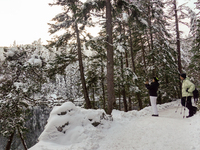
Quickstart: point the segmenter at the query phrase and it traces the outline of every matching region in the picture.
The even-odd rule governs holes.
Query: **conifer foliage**
[[[63,7],[64,12],[58,15],[52,19],[52,20],[56,22],[55,24],[49,24],[51,27],[49,32],[52,34],[62,29],[66,32],[63,33],[65,34],[60,36],[57,40],[50,43],[50,45],[54,45],[57,47],[62,46],[63,44],[68,42],[68,39],[72,40],[73,39],[75,43],[75,48],[77,52],[79,65],[80,75],[82,86],[84,96],[86,104],[86,108],[91,108],[91,103],[89,97],[85,79],[82,54],[82,48],[81,35],[80,35],[85,28],[86,25],[91,23],[88,20],[90,19],[90,15],[88,15],[88,12],[86,8],[82,8],[83,4],[80,0],[70,1],[58,0],[54,3],[49,5],[58,5],[62,7]]]
[[[44,70],[45,64],[42,58],[38,55],[35,47],[33,46],[27,47],[20,47],[6,48],[4,49],[5,53],[5,60],[2,64],[1,71],[1,77],[0,92],[1,90],[0,99],[0,115],[1,121],[0,132],[3,136],[8,137],[8,141],[6,149],[10,149],[13,137],[15,133],[19,135],[23,144],[24,148],[27,149],[25,141],[23,136],[26,130],[25,124],[30,106],[34,106],[37,102],[35,96],[39,93],[41,96],[41,90],[42,84],[46,81],[44,76],[45,76]]]
[[[121,99],[123,96],[123,106],[125,111],[132,110],[132,107],[136,104],[138,105],[140,110],[148,104],[146,90],[143,83],[144,83],[146,79],[150,79],[154,76],[158,76],[161,82],[160,97],[159,102],[161,103],[169,101],[173,97],[179,95],[178,83],[177,58],[177,54],[172,44],[172,36],[168,29],[168,24],[166,18],[168,18],[164,12],[165,4],[162,0],[156,1],[147,0],[145,1],[134,1],[122,0],[112,1],[110,4],[110,13],[106,12],[109,1],[97,0],[92,1],[86,1],[83,3],[80,1],[75,1],[73,4],[69,1],[58,1],[50,5],[56,5],[65,6],[65,11],[54,18],[55,24],[51,24],[50,33],[55,33],[61,29],[65,30],[64,34],[50,43],[50,46],[54,45],[57,47],[66,46],[68,52],[70,50],[67,47],[73,43],[74,47],[78,52],[78,59],[83,91],[86,103],[90,103],[89,96],[94,100],[95,95],[103,98],[103,108],[108,110],[109,115],[112,110],[112,104],[119,108],[117,105],[122,105],[115,99]],[[106,20],[100,22],[102,29],[99,36],[95,39],[91,39],[91,36],[86,36],[86,34],[78,34],[81,33],[86,32],[86,26],[94,25],[91,21],[92,15],[102,20],[106,17]],[[84,42],[87,42],[87,48],[100,54],[107,52],[107,60],[100,59],[105,63],[98,64],[92,58],[97,59],[95,55],[86,60],[82,53],[84,45]],[[101,86],[97,84],[100,79],[95,71],[98,66],[97,65],[107,65],[106,75],[105,80],[101,80]],[[101,89],[103,95],[100,95],[91,90],[91,88],[97,90]],[[93,70],[83,70],[84,64],[86,68],[93,68]],[[112,75],[112,58],[113,62],[114,75]],[[115,84],[115,91],[109,91]],[[108,13],[111,20],[111,23],[108,23]],[[88,61],[94,61],[94,64],[90,62],[86,63]],[[106,105],[105,101],[109,102]],[[105,71],[103,66],[101,68]],[[114,85],[110,82],[113,81]],[[109,29],[107,28],[111,25]]]
[[[194,4],[196,4],[197,12],[198,12],[196,15],[194,11],[191,11],[190,28],[191,38],[190,38],[192,42],[192,46],[191,51],[192,54],[191,61],[187,69],[190,73],[191,76],[193,76],[194,82],[196,86],[196,88],[200,88],[200,79],[199,75],[200,65],[200,13],[199,15],[200,9],[200,3],[199,1]]]

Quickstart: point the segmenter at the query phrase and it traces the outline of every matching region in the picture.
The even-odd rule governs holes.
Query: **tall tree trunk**
[[[103,95],[102,99],[103,97],[103,109],[106,110],[106,104],[105,91],[104,84],[104,80],[102,80],[101,83]]]
[[[124,107],[124,111],[127,112],[128,110],[127,102],[126,98],[126,94],[125,87],[124,83],[122,83],[122,91],[123,99]],[[123,64],[124,66],[123,60],[123,56],[121,52],[121,72],[122,80],[126,80],[124,78],[124,70],[123,72],[124,69]]]
[[[132,110],[132,102],[130,94],[130,89],[129,91],[130,87],[128,84],[127,88],[128,92],[127,90],[128,94],[129,92],[128,97],[129,106],[128,110]],[[127,69],[129,66],[128,60],[128,56],[127,52],[125,52],[126,64]],[[124,35],[125,35],[125,34],[124,33]]]
[[[124,112],[127,112],[128,111],[128,107],[127,103],[126,98],[125,86],[123,84],[122,86],[122,92],[123,98],[124,108]]]
[[[7,143],[5,150],[10,150],[12,142],[14,135],[14,131],[10,136]]]
[[[130,45],[131,53],[132,63],[132,67],[133,65],[132,70],[135,74],[135,65],[134,58],[133,54],[134,56],[133,51],[133,47],[132,40],[133,42],[132,36],[131,29],[129,25],[129,33],[130,37],[129,35],[130,39],[130,43],[129,41]],[[140,109],[142,109],[142,101],[140,97],[140,93],[136,93],[136,95]],[[138,81],[135,81],[136,87],[138,83],[136,82]],[[129,98],[129,102],[130,104],[131,105],[131,101]],[[131,108],[131,107],[130,105],[129,107],[129,111]]]
[[[84,71],[82,59],[81,46],[81,44],[79,34],[79,30],[76,22],[75,27],[75,28],[77,36],[78,52],[79,68],[80,70],[81,80],[83,91],[84,96],[86,103],[86,108],[88,109],[92,108],[91,103],[89,98],[87,89],[84,75]]]
[[[137,92],[136,95],[138,100],[139,106],[140,111],[143,107],[142,103],[141,96],[140,92]]]
[[[95,87],[92,88],[93,98],[93,107],[95,110]]]
[[[130,46],[131,56],[132,66],[132,70],[135,74],[135,64],[134,59],[133,46],[132,39],[132,35],[131,30],[129,25],[129,32],[130,42],[129,40]]]
[[[145,68],[144,69],[146,74],[146,69],[147,67],[145,57],[145,51],[143,39],[142,38],[140,34],[141,46],[142,50],[142,54],[144,66]]]
[[[179,29],[179,25],[178,20],[179,22],[178,18],[177,9],[177,4],[176,0],[174,0],[174,4],[175,16],[176,32],[176,37],[177,35],[176,40],[177,47],[178,59],[178,68],[179,74],[182,73],[181,57],[180,44],[180,40]],[[182,88],[181,83],[181,81],[178,74],[179,81],[179,85],[180,93],[182,91],[181,88]]]
[[[113,54],[113,50],[112,33],[112,22],[111,9],[111,5],[110,0],[106,0],[106,25],[107,41],[107,86],[108,102],[108,109],[107,113],[111,115],[113,107],[113,104],[115,100],[114,82],[114,67]]]
[[[22,142],[23,146],[24,146],[24,150],[27,150],[27,147],[23,137],[20,131],[19,127],[17,127],[18,133]]]
[[[148,24],[149,28],[150,40],[150,44],[151,52],[153,52],[154,47],[153,43],[153,39],[152,26],[152,15],[151,17],[152,13],[151,15],[152,11],[152,7],[150,3],[150,0],[147,2],[149,3],[148,6]],[[153,60],[152,64],[153,62],[153,67],[155,62],[154,56],[153,54],[152,62]],[[155,75],[155,69],[153,69],[152,74],[154,77]]]
[[[177,10],[177,4],[176,0],[174,0],[174,4],[175,16],[176,32],[176,42],[177,46],[178,60],[178,68],[180,74],[182,71],[181,58],[180,43],[179,27],[178,17]]]
[[[121,89],[119,84],[118,88],[119,100],[119,110],[121,110]]]
[[[104,68],[102,63],[101,70],[101,82],[102,90],[103,94],[102,92],[103,96],[103,108],[106,112],[106,100],[105,93],[104,80],[105,79],[103,74],[104,72]],[[103,60],[102,59],[102,61],[103,61]]]
[[[129,93],[128,95],[128,99],[129,105],[128,106],[128,110],[132,110],[132,102],[130,94],[130,90],[129,91],[130,87],[131,86],[127,85],[127,93]],[[125,56],[126,60],[125,58],[126,62],[126,66],[128,69],[129,65],[128,58],[128,54],[125,50]],[[125,36],[125,31],[124,34]]]

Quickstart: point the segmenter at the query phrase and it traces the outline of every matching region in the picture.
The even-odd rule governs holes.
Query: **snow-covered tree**
[[[0,109],[1,123],[0,130],[1,134],[8,138],[6,149],[10,148],[14,134],[17,133],[20,137],[22,142],[25,149],[27,149],[23,136],[24,132],[28,129],[25,126],[26,117],[29,111],[29,106],[33,106],[37,103],[36,99],[41,95],[40,91],[43,83],[45,82],[45,75],[44,70],[45,64],[44,60],[39,53],[40,49],[39,51],[35,46],[20,46],[18,47],[4,48],[5,54],[5,60],[2,64],[1,72],[0,85],[0,92],[1,90],[0,99]]]
[[[86,25],[90,25],[90,16],[87,9],[80,0],[68,1],[61,0],[57,0],[53,3],[49,5],[57,5],[63,7],[63,13],[60,13],[51,20],[55,21],[55,24],[48,24],[51,26],[49,32],[52,34],[56,33],[57,31],[64,30],[64,34],[58,37],[59,38],[50,43],[50,45],[55,45],[56,47],[63,46],[67,46],[69,40],[73,42],[74,44],[74,49],[76,49],[78,56],[81,84],[82,82],[83,93],[85,100],[86,104],[86,108],[91,108],[91,103],[88,95],[88,91],[86,85],[84,71],[83,63],[82,50],[82,44],[81,35]]]

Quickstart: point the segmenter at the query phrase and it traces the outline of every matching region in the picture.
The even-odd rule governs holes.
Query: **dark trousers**
[[[191,97],[192,96],[187,96],[189,97],[182,97],[181,102],[182,106],[187,107],[189,110],[189,116],[193,116],[197,109],[197,107],[192,106]]]

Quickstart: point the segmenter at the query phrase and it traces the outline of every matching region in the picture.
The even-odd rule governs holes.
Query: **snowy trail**
[[[74,116],[77,116],[76,113],[71,115],[67,116],[72,118],[76,126],[72,126],[67,130],[67,134],[62,134],[56,130],[50,131],[52,130],[44,131],[43,138],[41,141],[28,150],[200,150],[200,111],[194,116],[190,118],[183,118],[184,109],[182,107],[182,114],[180,114],[181,110],[180,105],[176,114],[175,112],[177,109],[178,104],[180,104],[180,100],[169,103],[158,105],[159,117],[151,117],[151,107],[147,107],[139,111],[132,111],[126,112],[115,110],[113,110],[112,114],[114,121],[103,120],[102,125],[94,128],[90,124],[86,126],[80,125],[78,127],[78,123],[82,121],[80,117],[78,119]],[[56,118],[52,121],[61,122],[61,126],[64,120],[60,120],[62,117]],[[65,104],[64,106],[55,110],[63,112],[61,111],[65,110]],[[51,129],[55,129],[54,124],[50,124]],[[90,113],[95,114],[96,110],[91,110]],[[186,108],[185,115],[188,115],[188,111]],[[55,141],[48,137],[53,137],[54,135]],[[84,110],[82,113],[86,112]]]
[[[105,132],[105,138],[101,141],[99,141],[99,145],[102,145],[97,150],[171,150],[185,150],[196,149],[192,145],[192,141],[189,141],[190,137],[192,137],[190,130],[189,130],[191,126],[190,119],[183,119],[183,115],[184,114],[180,115],[181,107],[176,114],[175,112],[178,107],[174,107],[164,110],[159,113],[159,117],[145,116],[133,121],[127,122],[126,126],[120,126],[116,128],[111,131],[112,133]],[[112,142],[108,143],[106,142],[107,140]],[[186,116],[188,112],[186,109]],[[120,133],[124,133],[123,135]]]

